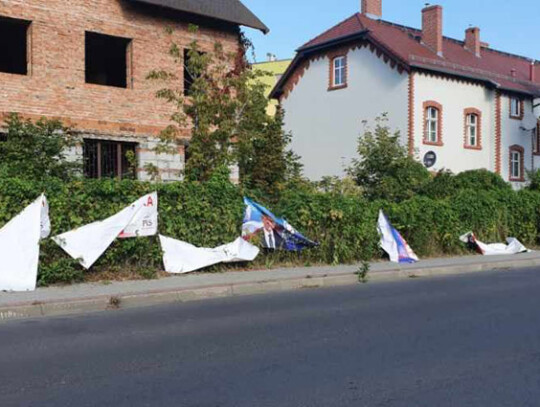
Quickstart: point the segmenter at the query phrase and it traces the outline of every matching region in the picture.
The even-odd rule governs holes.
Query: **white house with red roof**
[[[462,41],[443,36],[443,7],[430,5],[422,10],[422,29],[414,29],[382,20],[382,0],[362,0],[362,10],[299,48],[291,65],[273,90],[271,96],[278,99],[285,113],[285,128],[293,134],[293,149],[302,156],[306,176],[314,180],[329,175],[344,175],[344,169],[356,155],[357,140],[366,120],[372,124],[375,118],[387,113],[390,128],[400,131],[404,145],[433,171],[446,169],[456,172],[484,168],[498,173],[517,188],[525,182],[527,170],[540,168],[540,127],[538,123],[540,96],[540,61],[494,50],[480,39],[480,28],[467,28]]]

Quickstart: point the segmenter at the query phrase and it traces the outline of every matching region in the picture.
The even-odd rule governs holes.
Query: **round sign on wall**
[[[437,156],[435,152],[431,151],[429,151],[424,155],[423,162],[426,168],[430,168],[434,166],[436,164],[437,160]]]

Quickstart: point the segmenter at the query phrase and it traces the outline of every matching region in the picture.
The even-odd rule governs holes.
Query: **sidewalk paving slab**
[[[89,283],[39,288],[35,292],[13,293],[0,292],[0,322],[15,319],[45,316],[65,315],[189,301],[301,289],[327,287],[358,284],[359,280],[356,274],[360,265],[331,266],[281,268],[269,270],[244,271],[220,273],[198,273],[167,277],[155,280],[127,281],[104,283]],[[386,262],[370,263],[369,281],[380,281],[417,276],[433,276],[477,272],[496,269],[510,269],[540,266],[540,251],[510,256],[468,256],[427,259],[415,264],[402,265]]]

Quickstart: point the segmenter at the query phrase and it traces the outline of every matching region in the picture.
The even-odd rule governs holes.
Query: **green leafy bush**
[[[376,119],[374,130],[366,126],[365,132],[359,137],[357,150],[359,158],[353,160],[352,166],[348,169],[348,173],[364,191],[366,197],[370,199],[385,199],[391,201],[400,201],[410,198],[420,191],[430,179],[430,173],[425,167],[409,154],[407,148],[402,145],[399,131],[392,133],[387,124],[388,120],[387,115]]]
[[[154,184],[129,180],[78,180],[67,182],[61,180],[35,181],[16,179],[0,179],[0,225],[5,224],[45,190],[49,200],[53,235],[111,216],[144,194],[157,190],[159,195],[160,233],[201,246],[212,247],[234,240],[240,233],[244,207],[242,200],[243,195],[251,196],[270,208],[278,215],[282,216],[307,236],[320,242],[320,246],[300,253],[281,252],[259,256],[253,267],[276,266],[283,263],[305,265],[323,263],[328,264],[351,263],[381,258],[376,227],[378,211],[382,208],[417,253],[422,257],[446,254],[461,254],[466,250],[458,239],[461,234],[473,230],[481,240],[500,241],[509,236],[515,236],[528,245],[537,244],[540,227],[540,192],[525,190],[517,192],[509,188],[473,188],[456,189],[451,196],[437,199],[424,195],[417,195],[399,203],[382,200],[371,201],[358,194],[344,194],[334,191],[326,192],[310,187],[285,188],[280,199],[257,192],[244,190],[219,177],[213,177],[207,183],[185,182]],[[106,273],[108,280],[111,274],[129,271],[139,276],[152,277],[163,269],[158,237],[116,240],[90,271],[85,271],[50,239],[43,241],[40,259],[39,284],[65,283],[81,281],[91,273]]]
[[[484,169],[466,171],[456,175],[448,171],[441,171],[434,176],[428,183],[426,183],[420,193],[433,198],[443,198],[450,197],[462,190],[489,191],[491,190],[504,191],[510,191],[511,187],[501,176]]]

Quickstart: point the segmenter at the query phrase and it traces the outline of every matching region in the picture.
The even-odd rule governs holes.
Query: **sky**
[[[463,40],[465,29],[471,26],[480,26],[482,41],[488,42],[492,48],[540,60],[540,0],[440,0],[430,4],[441,4],[444,8],[444,35]],[[244,4],[260,18],[270,29],[270,33],[265,35],[258,31],[246,28],[244,31],[254,44],[257,63],[265,61],[267,53],[275,54],[278,59],[293,58],[296,48],[360,10],[360,0],[242,0]],[[404,25],[421,28],[421,9],[426,5],[426,0],[383,0],[383,19]]]

